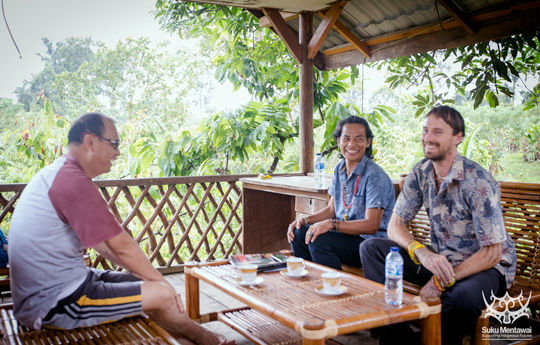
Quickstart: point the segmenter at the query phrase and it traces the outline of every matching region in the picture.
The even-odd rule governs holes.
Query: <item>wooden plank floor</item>
[[[246,305],[224,293],[218,289],[208,284],[200,281],[200,307],[203,314],[208,312],[241,307]],[[204,325],[215,332],[223,335],[226,339],[230,340],[235,339],[238,345],[248,345],[255,344],[221,322],[211,322]],[[350,335],[339,336],[333,339],[344,345],[354,345],[359,344],[374,345],[378,342],[369,336],[369,331],[363,331]],[[175,274],[169,274],[165,276],[181,295],[185,302],[185,282],[183,273],[177,273]]]

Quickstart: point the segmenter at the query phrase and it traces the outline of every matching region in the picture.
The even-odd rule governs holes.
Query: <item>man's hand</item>
[[[311,226],[306,234],[305,243],[308,244],[311,242],[315,242],[316,238],[320,235],[325,233],[332,229],[333,229],[333,224],[331,219],[327,219],[316,223]]]
[[[442,294],[442,292],[438,290],[435,286],[433,279],[430,279],[424,286],[421,290],[419,294],[421,298],[431,297],[435,297],[439,298]]]
[[[289,243],[291,243],[294,239],[294,229],[301,229],[299,228],[303,225],[305,225],[305,219],[303,218],[301,218],[294,221],[288,226],[287,237]]]
[[[422,265],[434,274],[439,282],[445,286],[450,284],[454,280],[455,274],[452,266],[445,256],[434,253],[427,248],[423,247],[416,250],[415,253],[416,256]]]

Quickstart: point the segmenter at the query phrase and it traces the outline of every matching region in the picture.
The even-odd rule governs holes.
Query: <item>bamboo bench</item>
[[[1,344],[17,345],[54,344],[60,345],[69,344],[88,344],[105,345],[120,344],[124,345],[131,344],[164,345],[180,345],[173,337],[150,318],[145,316],[137,316],[110,323],[70,330],[61,330],[51,329],[31,330],[19,324],[13,315],[12,303],[0,305],[0,320]]]
[[[533,316],[538,316],[540,297],[540,184],[503,182],[499,182],[501,194],[501,203],[506,229],[515,243],[517,258],[516,276],[512,286],[508,291],[510,297],[515,298],[522,294],[521,300],[525,303],[531,293],[529,305]],[[415,239],[425,244],[430,244],[430,227],[428,215],[423,208],[409,224],[409,230]],[[486,316],[487,310],[485,308],[477,323],[473,338],[475,344],[489,344],[488,340],[482,338],[482,327],[489,327],[489,316]],[[417,295],[422,287],[404,281],[404,290]],[[361,269],[343,265],[343,271],[363,276]],[[515,310],[521,308],[519,304],[514,306]],[[490,302],[489,295],[485,299]]]
[[[32,330],[20,324],[13,315],[13,303],[1,303],[0,308],[0,345],[31,345],[46,344],[67,345],[72,344],[119,345],[139,344],[154,345],[181,345],[178,341],[151,318],[144,315],[136,316],[109,323],[88,327],[77,328],[72,330],[64,330],[43,328],[39,330]],[[0,291],[10,291],[9,267],[0,269],[0,290]],[[85,255],[85,262],[90,266],[89,256]]]

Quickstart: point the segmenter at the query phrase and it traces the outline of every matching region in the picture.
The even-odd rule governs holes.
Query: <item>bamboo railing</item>
[[[233,254],[242,252],[241,234],[242,230],[242,191],[239,179],[243,177],[251,177],[255,175],[221,175],[212,176],[128,179],[124,180],[103,180],[95,182],[108,204],[111,211],[124,229],[130,233],[146,254],[155,267],[164,273],[169,273],[183,271],[183,263],[189,261],[208,261],[228,257]],[[0,226],[5,232],[9,231],[9,221],[19,198],[26,184],[0,184]],[[107,269],[116,268],[91,249],[90,254],[92,266]]]

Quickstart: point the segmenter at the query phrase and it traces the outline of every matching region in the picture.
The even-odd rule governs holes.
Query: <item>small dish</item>
[[[298,275],[292,275],[287,271],[289,270],[285,269],[280,271],[280,274],[284,275],[288,277],[295,278],[300,278],[305,276],[309,273],[308,272],[306,269],[302,269],[301,273]]]
[[[323,286],[319,286],[315,288],[315,291],[324,295],[333,296],[341,295],[342,294],[347,292],[348,290],[346,286],[340,285],[339,287],[339,291],[333,292],[328,292],[324,290]]]
[[[236,277],[234,280],[236,283],[242,286],[247,286],[258,285],[264,281],[263,277],[259,276],[257,276],[254,281],[250,282],[245,282],[241,280],[241,277]]]

